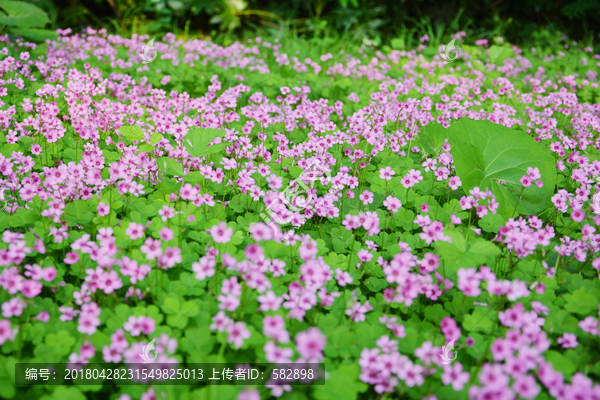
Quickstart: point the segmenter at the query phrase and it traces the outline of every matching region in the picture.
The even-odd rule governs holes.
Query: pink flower
[[[109,214],[110,212],[110,206],[102,202],[100,202],[97,207],[97,211],[99,216],[103,217]]]
[[[22,315],[23,311],[26,306],[26,303],[18,297],[13,297],[9,301],[2,303],[1,310],[2,308],[2,316],[5,318],[18,317]]]
[[[58,309],[63,315],[62,315],[58,318],[62,321],[71,321],[74,317],[76,315],[80,312],[75,310],[71,307],[63,306]]]
[[[361,194],[359,195],[359,199],[363,201],[363,205],[367,205],[373,203],[374,198],[374,194],[371,192],[366,190]]]
[[[400,200],[390,195],[384,200],[383,205],[390,211],[394,212],[394,213],[398,212],[399,208],[403,206]]]
[[[163,227],[159,232],[159,234],[161,238],[162,241],[167,241],[173,239],[174,235],[172,230],[171,229],[167,227]]]
[[[134,222],[130,222],[126,230],[125,229],[125,234],[132,240],[136,240],[143,237],[144,235],[144,229],[143,225]]]
[[[527,169],[527,173],[531,179],[532,180],[536,180],[541,179],[541,175],[538,167],[528,167]]]
[[[233,343],[234,348],[240,348],[243,344],[244,339],[249,339],[251,335],[250,331],[246,327],[245,322],[237,322],[229,325],[226,329],[229,335],[227,340],[229,343]]]
[[[233,229],[227,226],[226,222],[221,221],[218,225],[211,227],[210,232],[213,239],[216,243],[225,243],[230,242],[233,231]]]
[[[42,270],[42,277],[45,281],[50,282],[54,280],[56,278],[57,274],[55,267],[51,266]]]
[[[379,173],[380,173],[379,177],[388,181],[390,181],[391,180],[393,175],[395,175],[395,171],[389,166],[380,169]]]
[[[104,346],[102,350],[103,358],[104,361],[108,363],[120,363],[122,359],[122,357],[120,349],[112,344],[109,346]]]
[[[237,400],[261,400],[260,394],[258,390],[256,389],[251,389],[247,387],[240,392],[240,393],[237,398]]]
[[[460,179],[458,176],[454,176],[449,178],[449,185],[452,190],[457,190],[462,184]]]
[[[219,308],[221,309],[225,309],[228,311],[232,312],[236,310],[240,305],[241,303],[240,299],[236,296],[232,294],[227,294],[229,295],[221,295],[217,296],[217,300],[219,301]]]
[[[343,271],[339,268],[337,268],[336,273],[336,277],[338,281],[338,285],[342,287],[347,286],[345,285],[350,284],[353,282],[353,278],[351,276],[347,271]]]
[[[277,297],[273,291],[269,291],[262,295],[259,295],[257,300],[261,304],[260,309],[262,311],[277,311],[281,306],[283,299],[279,297]]]
[[[116,271],[112,270],[112,271],[102,273],[98,279],[98,288],[104,291],[104,293],[109,294],[116,290],[121,288],[123,286],[121,278],[118,275]]]
[[[175,212],[174,208],[164,205],[162,209],[158,211],[158,214],[161,215],[161,220],[165,222],[169,219],[174,217],[175,216]]]
[[[89,359],[93,358],[96,352],[96,350],[92,343],[88,342],[82,345],[80,349],[80,355],[84,358]]]
[[[79,254],[76,252],[68,252],[67,254],[66,252],[65,258],[63,261],[67,264],[72,265],[79,261]]]
[[[229,325],[233,323],[233,321],[223,312],[225,311],[219,311],[216,316],[213,317],[213,324],[209,325],[209,329],[213,330],[217,329],[220,333],[221,332],[225,331]]]
[[[360,261],[364,262],[368,262],[372,260],[373,256],[369,251],[365,249],[361,249],[358,253],[357,255]]]
[[[581,209],[574,209],[571,214],[571,217],[573,221],[578,222],[582,222],[585,217],[585,212]]]
[[[512,387],[519,396],[525,399],[534,399],[540,392],[540,387],[536,384],[536,380],[533,376],[528,374],[523,376],[517,376],[514,383],[513,383]]]
[[[79,317],[78,322],[78,331],[85,334],[92,335],[96,332],[98,324],[100,326],[100,319],[93,315],[85,313],[81,313]]]
[[[301,332],[296,335],[295,341],[297,350],[301,357],[307,360],[317,359],[318,360],[322,360],[323,356],[322,352],[326,344],[326,338],[318,328],[313,327],[308,330]]]
[[[140,251],[146,255],[147,260],[152,260],[163,254],[162,253],[161,242],[157,239],[153,239],[150,237],[148,237],[140,248]]]
[[[30,280],[25,280],[22,285],[21,291],[22,295],[28,298],[32,298],[35,297],[41,293],[42,289],[43,288],[42,283],[38,282],[39,281],[28,279]]]
[[[164,254],[160,256],[158,261],[158,265],[164,269],[168,269],[173,267],[182,261],[181,250],[179,247],[167,247],[164,252]]]
[[[532,182],[532,180],[529,175],[523,175],[520,180],[521,184],[525,187],[527,187],[531,186]]]
[[[43,311],[38,314],[38,315],[33,318],[44,323],[46,323],[48,322],[50,318],[50,314],[46,311]]]
[[[288,343],[290,339],[288,331],[285,328],[285,321],[283,317],[279,315],[272,316],[265,316],[263,319],[263,332],[266,337],[274,339],[277,343]]]
[[[14,340],[15,337],[18,331],[18,328],[11,329],[11,324],[9,320],[0,320],[0,345],[4,344],[7,340]]]
[[[199,280],[203,280],[210,277],[214,276],[215,273],[216,259],[209,257],[204,256],[200,258],[199,262],[192,263],[192,270],[196,273],[195,277]]]
[[[423,273],[430,273],[434,271],[438,268],[440,264],[439,260],[439,256],[436,255],[431,253],[425,253],[420,265],[420,271]]]
[[[443,365],[443,373],[441,377],[441,380],[444,385],[452,385],[452,388],[456,391],[462,391],[465,384],[469,381],[470,373],[463,371],[463,367],[461,363],[456,362],[451,365],[447,364]]]
[[[578,346],[577,338],[575,334],[569,333],[564,333],[563,336],[557,339],[557,342],[562,345],[563,348],[574,348]]]

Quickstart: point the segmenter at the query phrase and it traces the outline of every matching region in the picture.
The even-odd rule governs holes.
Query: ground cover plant
[[[425,35],[417,49],[407,50],[400,39],[392,47],[356,46],[325,40],[305,41],[256,38],[224,47],[202,39],[183,40],[170,33],[153,41],[156,59],[143,49],[150,36],[121,37],[90,29],[80,32],[58,30],[59,38],[40,45],[0,36],[1,201],[0,226],[1,343],[0,397],[30,399],[320,399],[596,399],[600,397],[599,302],[600,200],[595,200],[600,170],[600,107],[598,83],[599,55],[575,43],[560,49],[520,49],[499,39],[462,46],[461,56],[449,63]],[[140,363],[143,346],[155,338],[159,363],[319,361],[325,363],[328,379],[323,386],[121,386],[109,382],[93,386],[14,386],[15,362]]]

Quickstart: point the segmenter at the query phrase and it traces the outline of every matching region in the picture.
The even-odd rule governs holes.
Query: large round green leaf
[[[554,158],[545,148],[525,133],[518,131],[487,121],[478,121],[462,119],[447,129],[449,141],[452,145],[452,154],[457,174],[461,179],[463,186],[467,191],[477,187],[491,189],[500,205],[498,211],[505,218],[512,218],[518,201],[516,212],[525,215],[534,215],[550,206],[556,180],[556,170]],[[525,188],[519,202],[518,196],[522,188],[520,178],[527,173],[527,167],[537,167],[542,175],[543,187],[539,188],[535,185]]]
[[[16,27],[25,28],[43,27],[50,21],[46,13],[41,9],[33,4],[22,1],[18,1],[0,0],[0,7],[6,13],[0,12],[0,24]]]

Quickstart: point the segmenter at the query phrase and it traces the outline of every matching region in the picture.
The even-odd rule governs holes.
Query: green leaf
[[[9,225],[12,227],[21,227],[33,224],[33,223],[39,219],[39,213],[23,208],[19,208],[17,212],[10,217]]]
[[[16,392],[15,381],[15,367],[16,359],[12,357],[8,357],[2,356],[3,360],[0,362],[4,362],[4,367],[0,367],[0,398],[6,399],[10,399],[14,397]]]
[[[449,313],[444,310],[441,304],[436,304],[431,306],[426,307],[424,313],[427,318],[428,319],[438,324],[441,322],[444,317],[449,316]]]
[[[574,372],[575,372],[577,368],[575,364],[565,355],[553,350],[549,350],[544,353],[544,357],[546,361],[550,362],[555,370],[564,374],[566,379],[569,379]]]
[[[471,245],[467,249],[467,244],[462,234],[456,231],[448,231],[444,234],[452,239],[452,243],[448,243],[444,241],[437,241],[435,245],[437,252],[445,262],[447,278],[454,277],[458,269],[465,268],[476,267],[486,263],[491,264],[501,252],[499,248],[494,244],[482,239],[478,239]]]
[[[329,347],[334,346],[337,350],[338,354],[342,357],[351,357],[353,349],[357,340],[355,333],[349,331],[346,327],[342,326],[338,326],[338,327],[331,329],[327,332],[328,341]]]
[[[499,214],[493,214],[489,213],[481,219],[480,219],[478,223],[481,228],[484,232],[489,232],[498,233],[499,227],[507,221]]]
[[[595,296],[583,290],[577,290],[572,293],[565,294],[564,298],[566,302],[564,309],[572,313],[576,313],[582,316],[586,316],[591,314],[598,310],[599,299]],[[594,292],[598,293],[597,291]]]
[[[368,289],[373,292],[378,292],[385,288],[389,286],[388,282],[384,279],[373,277],[371,277],[367,279],[365,283]]]
[[[446,138],[450,138],[449,137],[448,129],[437,123],[430,123],[420,129],[417,137],[427,152],[434,155],[439,153]]]
[[[318,400],[338,400],[342,399],[347,400],[357,400],[359,391],[361,393],[367,390],[368,386],[359,380],[360,368],[357,363],[357,365],[342,364],[337,370],[330,372],[329,378],[324,385],[314,387],[313,397]]]
[[[20,147],[18,144],[10,143],[4,143],[0,148],[0,153],[6,157],[11,157],[13,152],[17,152],[20,151]]]
[[[154,132],[151,137],[150,141],[150,145],[154,146],[154,145],[158,143],[164,138],[162,134],[158,132]]]
[[[165,299],[161,308],[164,313],[168,315],[175,315],[179,313],[181,309],[181,306],[178,299],[177,298],[169,297],[165,298]]]
[[[157,164],[159,168],[164,174],[168,175],[172,175],[183,176],[184,172],[180,163],[172,158],[166,157],[161,157],[157,159]]]
[[[491,332],[494,326],[493,322],[486,316],[475,310],[472,314],[466,315],[462,324],[464,329],[469,332],[472,331],[479,331],[489,333]]]
[[[482,239],[478,239],[475,243],[470,246],[467,252],[469,256],[473,259],[476,257],[477,259],[473,261],[477,262],[480,260],[483,262],[488,259],[492,259],[497,256],[501,254],[501,250],[494,244],[488,241]]]
[[[62,220],[67,222],[68,226],[73,226],[79,224],[84,224],[91,221],[94,216],[91,212],[88,212],[88,202],[84,200],[78,200],[72,203],[68,203],[65,207],[63,215],[61,217]]]
[[[222,143],[218,144],[215,144],[208,147],[204,149],[200,152],[200,156],[206,156],[214,154],[219,153],[225,150],[228,145],[227,143]]]
[[[39,346],[45,346],[58,355],[63,356],[70,353],[72,347],[76,342],[74,338],[65,330],[61,330],[54,334],[50,334],[45,337],[45,343]],[[43,354],[47,354],[49,352],[42,352]]]
[[[492,45],[489,50],[489,54],[490,62],[496,64],[500,63],[501,62],[507,58],[511,56],[512,52],[511,48],[498,46],[496,45]]]
[[[557,309],[551,309],[547,318],[547,322],[545,328],[547,328],[552,332],[557,334],[561,334],[567,332],[575,332],[578,327],[578,320],[568,312],[564,310],[556,308]]]
[[[37,29],[15,28],[11,28],[10,31],[12,33],[21,36],[26,39],[35,42],[43,42],[48,39],[53,40],[57,39],[58,35],[55,31],[51,30],[43,29]]]
[[[225,136],[226,131],[217,129],[209,129],[199,128],[188,131],[184,139],[184,145],[189,154],[194,157],[202,157],[222,151],[228,145],[224,143],[216,145],[208,146],[214,139]]]
[[[126,126],[120,127],[119,130],[120,134],[124,136],[130,140],[131,141],[137,141],[144,140],[145,138],[141,128],[139,126],[133,125],[128,125]]]
[[[154,147],[152,145],[146,144],[142,144],[139,148],[140,152],[147,153],[145,152],[150,152],[154,150]]]
[[[402,207],[398,212],[393,215],[394,220],[396,225],[406,230],[410,230],[413,226],[413,222],[415,219],[415,214],[412,210],[408,210]]]
[[[189,183],[197,183],[201,182],[205,179],[203,175],[198,171],[194,171],[186,175],[186,182]],[[236,205],[232,204],[236,198],[236,196],[239,198],[239,195],[235,195],[233,199],[229,203],[230,208],[237,208],[237,203]]]
[[[27,28],[42,27],[50,22],[47,13],[33,4],[22,1],[16,1],[0,0],[0,7],[9,15],[0,15],[0,24],[15,27]]]
[[[78,389],[74,387],[58,386],[53,391],[52,396],[48,395],[41,397],[41,400],[85,400],[86,396]]]
[[[324,262],[331,267],[331,269],[335,271],[337,268],[341,268],[342,270],[346,270],[347,265],[345,262],[347,257],[343,255],[339,255],[333,252],[332,252],[327,255],[323,257]]]
[[[463,44],[461,44],[461,49],[466,52],[470,54],[474,59],[476,55],[479,48],[475,46],[470,46]],[[474,62],[471,62],[471,64],[474,64]]]
[[[353,234],[349,231],[344,228],[336,228],[331,229],[331,236],[334,249],[335,253],[348,253],[349,247],[352,243],[353,239]]]
[[[390,43],[392,48],[396,50],[401,50],[404,48],[405,44],[405,42],[403,38],[394,38],[396,39],[392,39]]]
[[[534,215],[550,206],[556,179],[555,159],[539,144],[526,134],[488,121],[478,121],[461,119],[448,129],[452,146],[451,152],[457,172],[466,192],[477,186],[481,189],[490,188],[499,204],[498,212],[507,219],[513,216],[513,211],[518,202],[517,212],[526,215]],[[516,198],[521,189],[520,178],[527,173],[527,167],[538,167],[542,176],[543,185],[542,189],[534,185],[524,189],[521,201]],[[504,185],[500,181],[506,182],[508,186]],[[508,190],[514,188],[513,192]]]
[[[181,307],[180,315],[187,317],[193,317],[198,315],[199,311],[197,302],[187,301],[186,302],[185,301]]]

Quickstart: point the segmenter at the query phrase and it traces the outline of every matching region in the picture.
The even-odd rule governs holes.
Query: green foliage
[[[24,2],[4,0],[0,0],[0,6],[4,11],[5,13],[0,14],[0,24],[7,25],[12,27],[27,28],[42,27],[50,21],[47,15],[44,11],[32,4]]]
[[[129,125],[125,126],[122,126],[119,130],[120,133],[131,141],[139,141],[144,140],[145,137],[140,127],[136,125]]]
[[[223,130],[213,129],[205,129],[197,128],[189,131],[185,137],[184,144],[188,153],[195,157],[203,157],[223,151],[227,145],[225,143],[209,145],[214,140],[217,138],[221,138],[227,133]]]
[[[451,151],[458,174],[465,189],[470,190],[476,187],[491,189],[500,205],[498,212],[505,218],[513,217],[516,213],[528,215],[533,215],[551,206],[550,198],[554,190],[556,179],[556,172],[554,159],[540,144],[524,133],[487,121],[460,120],[448,129],[448,134],[452,147]],[[543,188],[532,185],[526,188],[521,185],[520,178],[527,174],[527,168],[536,166],[541,171]]]
[[[46,12],[33,4],[23,1],[0,0],[0,8],[4,11],[0,11],[0,26],[4,25],[9,27],[9,32],[35,42],[42,42],[48,39],[55,39],[59,36],[53,30],[40,29],[50,22],[48,15]]]
[[[444,233],[451,238],[451,243],[440,241],[436,242],[435,245],[437,252],[445,262],[445,272],[447,276],[452,278],[456,276],[457,269],[475,267],[484,264],[495,264],[495,257],[501,254],[500,249],[494,244],[480,238],[468,245],[461,233],[454,231],[449,231]]]

